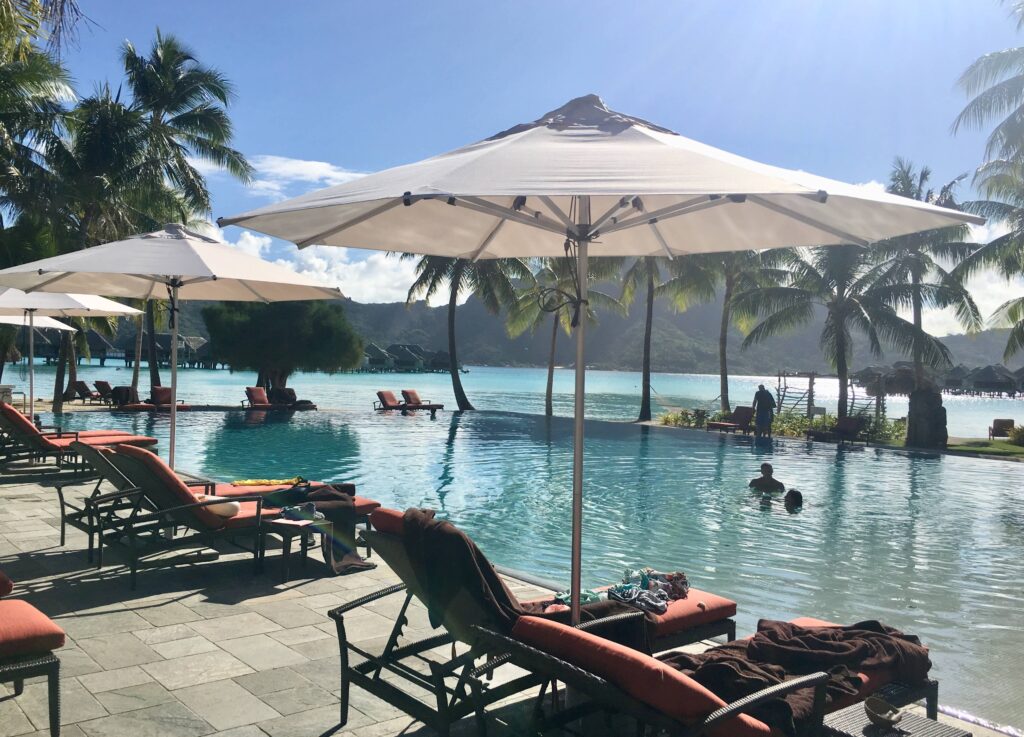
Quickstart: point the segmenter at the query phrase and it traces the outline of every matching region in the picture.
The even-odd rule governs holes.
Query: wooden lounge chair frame
[[[607,715],[624,714],[637,720],[638,735],[645,726],[680,737],[698,737],[722,722],[748,712],[760,703],[806,688],[814,688],[814,706],[807,735],[817,734],[824,720],[828,674],[821,672],[792,679],[737,700],[707,715],[702,721],[687,725],[632,697],[617,686],[595,674],[512,638],[482,627],[476,627],[480,639],[493,649],[508,652],[508,661],[535,674],[541,675],[546,683],[561,681],[588,698],[547,718],[538,708],[534,709],[532,734],[540,734],[553,728],[563,726],[591,713],[603,712]]]
[[[1009,431],[1013,429],[1015,424],[1013,419],[994,419],[988,430],[988,436],[989,440],[993,440],[997,438],[1009,437]]]
[[[269,402],[269,400],[265,403],[262,402],[258,403],[254,402],[252,395],[252,390],[263,388],[261,387],[246,387],[245,390],[247,397],[245,400],[241,400],[241,404],[242,408],[247,410],[268,411],[285,411],[293,409],[291,404],[277,404]]]
[[[835,427],[830,430],[822,430],[810,429],[805,432],[805,437],[809,440],[814,440],[824,442],[834,442],[839,444],[861,442],[868,446],[870,441],[866,429],[868,419],[861,414],[838,419]]]
[[[99,394],[105,404],[109,405],[113,405],[113,388],[110,383],[102,380],[98,380],[93,382],[94,387]]]
[[[435,419],[437,410],[444,410],[444,405],[439,403],[433,403],[428,400],[424,400],[418,396],[418,392],[414,390],[403,389],[401,391],[404,401],[404,408],[402,413],[406,414],[411,411],[429,411],[431,419]]]
[[[715,429],[721,432],[727,432],[734,433],[739,431],[746,435],[752,431],[751,424],[753,420],[753,412],[752,408],[745,406],[738,406],[731,414],[732,421],[708,421],[705,425],[705,430],[708,431]]]
[[[88,404],[101,404],[105,403],[102,394],[98,391],[90,390],[87,383],[83,380],[76,380],[73,385],[77,398]]]

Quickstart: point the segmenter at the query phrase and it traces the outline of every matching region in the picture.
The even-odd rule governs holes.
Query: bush
[[[1010,443],[1020,446],[1024,446],[1024,426],[1015,426],[1008,431],[1008,438]]]
[[[659,417],[659,424],[677,427],[697,427],[695,414],[692,410],[682,409],[677,412],[669,412],[664,414]]]

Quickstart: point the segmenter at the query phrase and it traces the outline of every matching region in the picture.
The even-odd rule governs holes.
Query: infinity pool
[[[759,617],[787,618],[808,614],[845,623],[872,617],[919,635],[931,646],[942,702],[997,722],[1024,726],[1024,707],[1017,692],[1021,684],[1020,652],[1024,649],[1024,585],[1020,571],[1024,544],[1024,464],[942,456],[913,455],[863,448],[844,450],[792,440],[757,447],[748,439],[592,420],[587,426],[584,585],[595,585],[616,578],[624,568],[643,565],[686,571],[694,585],[737,600],[741,632],[753,630]],[[484,411],[425,418],[352,413],[304,413],[289,418],[253,414],[200,412],[179,414],[178,468],[220,479],[301,476],[314,479],[355,481],[362,494],[396,507],[435,507],[470,533],[494,562],[553,580],[568,581],[571,475],[571,423],[568,419]],[[763,460],[771,460],[781,481],[804,492],[805,508],[789,515],[778,502],[765,508],[745,487]],[[61,418],[66,427],[114,426],[159,437],[166,452],[167,417],[78,413]]]

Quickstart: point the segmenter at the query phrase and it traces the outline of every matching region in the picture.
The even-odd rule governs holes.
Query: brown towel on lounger
[[[487,614],[491,621],[479,623],[507,635],[519,617],[527,614],[541,616],[565,623],[569,623],[569,611],[544,615],[542,605],[525,605],[518,601],[484,555],[468,536],[449,522],[435,519],[433,510],[409,509],[403,515],[404,527],[403,542],[415,575],[429,599],[428,609],[431,623],[435,628],[441,625],[446,611],[461,591],[466,591]],[[633,620],[590,631],[642,651],[650,653],[647,628],[640,625],[643,620]],[[584,621],[603,618],[614,614],[629,613],[636,610],[618,602],[602,601],[584,607],[581,616]]]
[[[857,672],[879,668],[892,670],[894,679],[915,683],[924,679],[930,667],[927,651],[917,639],[874,621],[863,622],[846,627],[800,627],[786,622],[760,620],[756,634],[750,639],[731,642],[696,655],[672,652],[658,658],[699,682],[725,701],[730,702],[788,679],[820,671],[829,672],[830,678],[826,688],[828,704],[850,700],[858,695],[862,684]],[[751,710],[750,714],[787,735],[795,735],[811,716],[813,709],[813,689],[803,689],[784,697],[768,701]]]

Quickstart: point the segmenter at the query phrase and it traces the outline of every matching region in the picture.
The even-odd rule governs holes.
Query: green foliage
[[[1018,446],[1024,446],[1024,426],[1015,426],[1008,431],[1009,442]]]
[[[693,411],[686,409],[680,409],[680,411],[664,413],[658,418],[661,425],[680,427],[697,427],[697,418]]]
[[[773,436],[803,438],[809,429],[827,431],[835,427],[837,418],[829,415],[810,418],[803,414],[792,412],[783,412],[775,415],[772,427]],[[888,444],[898,444],[904,439],[906,432],[906,424],[904,419],[888,420],[884,418],[876,421],[872,418],[868,425],[868,435],[874,442]],[[694,412],[686,408],[678,411],[663,414],[658,418],[661,425],[690,428],[701,427]],[[715,412],[708,417],[708,421],[728,421],[730,417],[729,413]],[[1022,432],[1022,445],[1024,445],[1024,432]]]
[[[362,359],[363,342],[348,322],[342,305],[321,301],[304,302],[250,303],[221,303],[203,309],[203,316],[210,334],[213,356],[237,369],[259,370],[274,386],[285,386],[288,376],[296,370],[334,372],[357,366]]]

